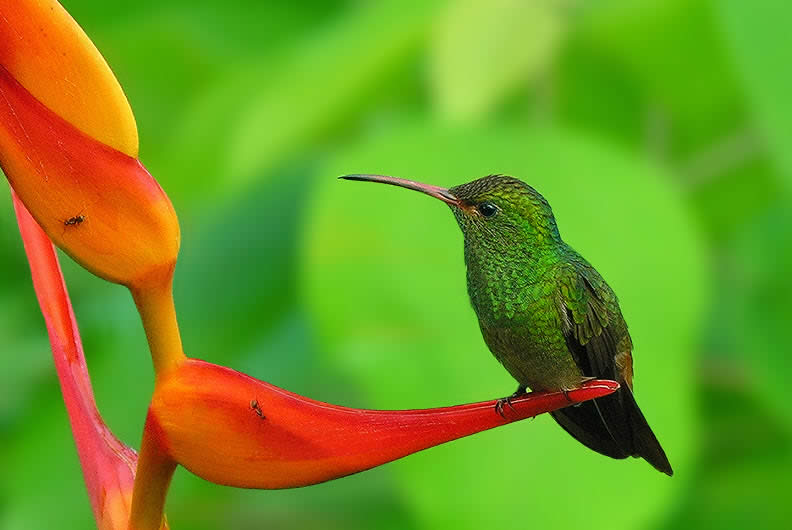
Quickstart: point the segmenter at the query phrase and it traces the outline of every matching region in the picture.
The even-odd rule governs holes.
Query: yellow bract
[[[36,98],[55,113],[91,137],[132,157],[138,155],[138,134],[131,108],[118,82],[100,53],[78,25],[56,0],[0,0],[0,64]]]

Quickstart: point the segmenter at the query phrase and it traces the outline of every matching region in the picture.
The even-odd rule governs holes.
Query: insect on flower
[[[260,407],[258,402],[255,398],[250,402],[250,406],[260,418],[264,419],[267,417],[263,415],[263,412]]]
[[[63,220],[62,220],[64,227],[62,232],[61,237],[65,236],[67,230],[71,227],[77,227],[87,220],[87,216],[83,214],[81,210],[78,214]]]
[[[85,221],[86,217],[85,215],[79,214],[81,215],[74,216],[64,221],[64,226],[78,225]]]

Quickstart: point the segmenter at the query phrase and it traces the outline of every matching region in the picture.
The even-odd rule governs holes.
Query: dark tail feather
[[[613,458],[622,459],[629,456],[642,457],[658,470],[671,476],[673,471],[663,449],[645,419],[628,387],[623,382],[621,390],[612,395],[556,411],[550,414],[572,436],[590,449]]]
[[[669,461],[664,451],[637,404],[634,398],[632,391],[625,385],[619,393],[624,395],[624,408],[629,416],[629,422],[632,427],[633,439],[633,455],[643,458],[658,470],[670,476],[673,476],[673,470]]]

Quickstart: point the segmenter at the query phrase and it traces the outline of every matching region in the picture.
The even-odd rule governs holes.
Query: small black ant
[[[75,216],[74,216],[62,221],[64,226],[63,232],[60,237],[64,237],[67,229],[71,226],[77,226],[81,224],[86,220],[86,216],[81,213]]]
[[[64,225],[67,226],[78,225],[85,221],[86,217],[85,215],[79,214],[81,215],[74,216],[64,221]]]
[[[266,418],[263,413],[261,409],[257,400],[253,399],[250,403],[250,406],[260,418],[264,419]]]

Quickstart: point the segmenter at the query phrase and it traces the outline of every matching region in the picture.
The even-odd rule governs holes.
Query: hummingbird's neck
[[[480,320],[485,321],[497,321],[505,317],[512,318],[519,303],[518,299],[531,291],[528,287],[547,279],[553,268],[560,260],[563,244],[530,244],[520,240],[508,240],[496,238],[474,238],[465,237],[465,260],[467,268],[467,285],[472,304]]]
[[[567,246],[560,238],[557,230],[540,237],[524,238],[517,232],[466,233],[464,242],[465,258],[467,266],[473,265],[489,273],[496,274],[513,270],[541,270],[547,265],[556,262]]]

